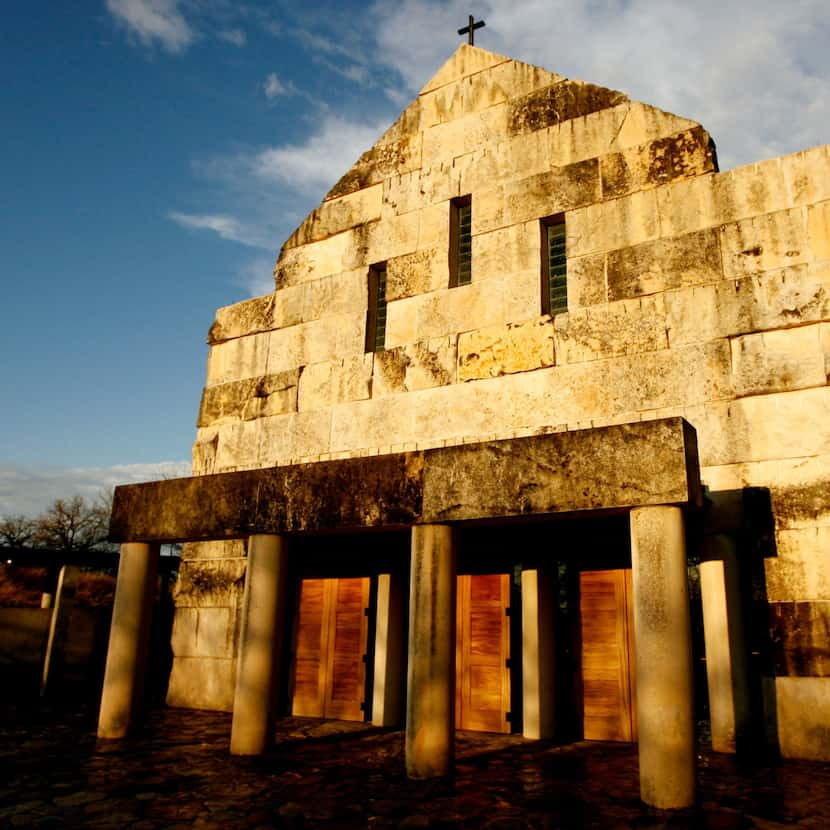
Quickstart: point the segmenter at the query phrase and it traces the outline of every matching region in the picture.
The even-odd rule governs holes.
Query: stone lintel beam
[[[695,430],[680,417],[569,432],[478,443],[422,451],[294,465],[121,486],[116,488],[110,530],[111,541],[192,541],[237,538],[253,534],[278,534],[402,527],[416,525],[617,509],[654,505],[701,506],[701,494]]]

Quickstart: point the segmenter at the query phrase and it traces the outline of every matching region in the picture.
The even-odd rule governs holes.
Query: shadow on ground
[[[94,712],[84,704],[33,706],[19,703],[4,705],[0,713],[0,827],[173,828],[485,828],[501,830],[516,828],[659,828],[731,830],[827,827],[830,814],[830,765],[787,761],[771,766],[743,766],[730,757],[702,751],[699,762],[699,798],[695,808],[674,815],[649,811],[638,800],[636,748],[628,745],[581,743],[564,747],[510,736],[458,733],[456,774],[448,780],[409,782],[403,772],[403,733],[356,724],[289,718],[278,721],[275,749],[263,758],[232,758],[228,752],[230,714],[155,708],[135,736],[117,743],[96,740]]]

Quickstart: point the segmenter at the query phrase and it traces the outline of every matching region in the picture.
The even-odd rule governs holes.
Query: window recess
[[[563,215],[542,220],[541,226],[542,248],[542,313],[554,315],[568,311],[567,296],[566,226]]]
[[[449,254],[450,288],[471,283],[471,206],[471,195],[451,200],[450,207],[450,249]]]
[[[387,273],[386,262],[370,266],[368,281],[368,299],[365,352],[372,352],[384,351],[385,346],[385,338],[387,311],[386,291]]]

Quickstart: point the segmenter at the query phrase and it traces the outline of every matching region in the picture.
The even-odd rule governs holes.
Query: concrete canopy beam
[[[700,504],[701,496],[695,430],[681,418],[676,418],[388,455],[293,465],[116,487],[110,531],[111,540],[156,542],[217,540],[243,537],[252,534],[284,534],[406,526],[628,508],[664,504],[683,506]]]

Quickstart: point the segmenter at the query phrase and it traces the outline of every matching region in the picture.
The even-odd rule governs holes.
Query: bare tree
[[[37,529],[35,538],[38,546],[67,551],[102,551],[113,550],[107,540],[110,507],[105,494],[90,505],[82,496],[76,496],[70,499],[58,499],[42,514],[35,521]]]
[[[35,538],[37,530],[35,521],[20,514],[0,517],[0,547],[22,548],[31,546]]]

